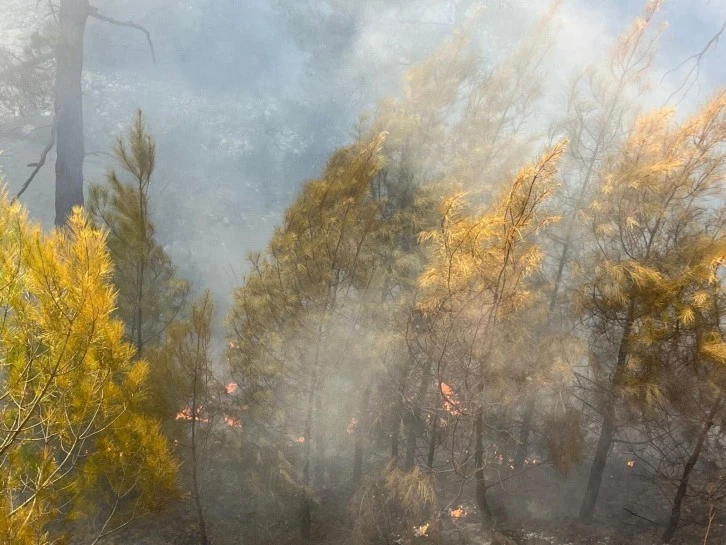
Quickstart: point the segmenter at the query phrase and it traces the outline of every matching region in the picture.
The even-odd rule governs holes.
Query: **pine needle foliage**
[[[657,348],[678,328],[689,327],[694,323],[699,301],[703,302],[705,290],[714,278],[712,264],[720,262],[724,250],[723,223],[717,202],[723,193],[723,179],[726,162],[723,147],[726,136],[726,93],[721,92],[696,115],[678,126],[672,126],[670,110],[661,110],[641,117],[630,136],[603,176],[598,197],[589,209],[595,244],[592,273],[583,275],[584,282],[577,301],[579,307],[597,333],[610,335],[613,328],[627,332],[623,337],[627,355],[617,368],[617,384],[629,390],[656,384],[660,360]],[[647,397],[658,393],[652,389],[640,391]]]
[[[251,256],[252,271],[235,294],[235,302],[230,317],[231,330],[228,355],[233,376],[239,387],[240,418],[250,440],[243,445],[247,459],[255,459],[258,452],[265,452],[272,467],[269,471],[258,466],[258,473],[271,474],[291,463],[298,468],[294,474],[287,474],[302,491],[302,533],[309,532],[314,475],[320,481],[324,472],[323,448],[328,441],[350,441],[346,428],[349,421],[333,420],[320,407],[339,403],[339,413],[362,416],[347,391],[356,392],[364,373],[374,369],[365,367],[364,362],[381,361],[385,346],[370,349],[364,341],[371,338],[369,326],[380,313],[381,289],[385,284],[379,242],[390,238],[388,224],[382,216],[382,202],[374,197],[372,185],[382,165],[381,150],[385,135],[375,135],[334,153],[322,176],[307,183],[298,198],[287,210],[283,224],[276,229],[267,252]],[[284,464],[278,464],[279,456],[269,455],[271,449],[280,451]]]
[[[118,140],[113,154],[128,182],[114,168],[107,174],[107,186],[93,185],[90,190],[87,208],[95,223],[108,231],[108,246],[115,266],[114,281],[119,293],[117,314],[127,325],[127,337],[141,353],[148,343],[158,343],[164,330],[179,315],[189,289],[185,282],[176,279],[174,265],[156,239],[155,227],[151,219],[150,200],[150,188],[156,161],[156,145],[151,135],[147,132],[142,112],[138,110],[133,124],[127,136]]]
[[[678,125],[671,123],[672,111],[665,109],[641,116],[621,148],[601,172],[597,196],[587,212],[591,235],[592,249],[582,268],[581,285],[575,298],[576,306],[588,327],[591,350],[589,373],[584,387],[591,391],[591,405],[602,419],[598,444],[581,513],[584,519],[592,516],[610,446],[622,422],[622,400],[635,401],[636,407],[646,409],[664,396],[664,386],[670,373],[672,342],[695,323],[695,307],[689,302],[690,294],[700,293],[714,278],[711,265],[722,260],[724,244],[723,220],[719,202],[723,197],[726,129],[726,92],[722,91],[695,115]]]
[[[134,358],[134,348],[124,341],[123,324],[112,317],[117,300],[111,283],[112,267],[104,235],[93,227],[78,208],[69,220],[68,228],[45,234],[27,219],[24,209],[0,195],[0,437],[0,542],[21,545],[51,544],[60,541],[71,526],[56,523],[81,518],[102,522],[94,530],[99,534],[107,533],[134,517],[161,506],[174,495],[177,466],[156,421],[146,416],[142,410],[148,369],[146,362]]]
[[[14,115],[31,114],[50,105],[53,88],[55,49],[58,31],[55,25],[51,25],[41,31],[33,33],[24,48],[19,53],[0,47],[0,108],[4,109]]]
[[[475,477],[477,484],[477,503],[483,516],[489,515],[484,479],[485,465],[485,407],[505,402],[510,386],[505,378],[513,366],[505,356],[511,335],[506,331],[517,326],[517,313],[532,304],[534,298],[529,293],[527,281],[539,268],[543,257],[534,236],[558,218],[547,212],[546,204],[557,188],[557,164],[566,149],[566,142],[561,142],[531,164],[521,169],[513,179],[502,187],[497,198],[488,206],[468,207],[464,195],[455,195],[442,202],[440,229],[421,232],[420,239],[429,256],[428,267],[420,277],[421,292],[417,308],[430,321],[428,356],[434,362],[443,404],[457,419],[466,421],[469,426],[457,426],[460,436],[451,438],[452,444],[466,445],[465,433],[474,433],[474,475],[468,470],[470,455],[464,447],[453,450],[446,462],[465,480]],[[443,388],[443,383],[458,396],[455,405]]]
[[[437,497],[432,474],[418,467],[410,471],[398,468],[390,462],[382,471],[375,472],[368,476],[354,497],[351,506],[354,522],[352,540],[357,545],[387,544],[393,542],[412,543],[416,541],[416,528],[429,528],[435,515],[437,503]]]

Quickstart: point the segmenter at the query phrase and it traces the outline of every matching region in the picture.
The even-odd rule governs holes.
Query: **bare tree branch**
[[[718,43],[720,38],[726,30],[726,22],[724,22],[719,31],[715,33],[702,49],[684,60],[673,68],[665,72],[661,80],[671,73],[677,71],[689,63],[693,63],[686,75],[682,83],[668,98],[666,102],[670,102],[673,97],[685,89],[684,95],[688,93],[693,86],[699,83],[699,79],[701,66],[701,62],[705,55]]]
[[[35,167],[33,171],[13,200],[13,202],[17,201],[28,188],[36,176],[45,164],[49,153],[55,145],[57,128],[57,123],[55,120],[51,129],[51,136],[48,143],[42,152],[39,162],[26,165],[29,167]]]
[[[627,508],[622,508],[626,511],[633,516],[644,520],[656,525],[658,524],[654,521],[638,514]]]
[[[140,31],[145,34],[150,51],[153,62],[156,64],[156,59],[155,50],[150,32],[144,27],[131,21],[122,21],[109,17],[103,15],[98,12],[98,8],[92,7],[89,16],[104,22],[117,26],[132,28]]]

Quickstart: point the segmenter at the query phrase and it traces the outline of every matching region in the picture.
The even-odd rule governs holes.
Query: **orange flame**
[[[356,433],[358,429],[358,426],[359,422],[357,418],[353,417],[348,425],[346,429],[347,434],[352,435]]]
[[[224,421],[226,425],[233,428],[240,429],[242,428],[242,426],[238,419],[228,416],[224,416]]]
[[[458,519],[466,517],[467,513],[462,506],[461,506],[456,509],[450,509],[449,513],[451,518],[458,520]]]
[[[462,414],[459,408],[460,403],[452,387],[447,384],[442,382],[440,386],[441,392],[444,399],[443,404],[444,409],[451,414],[455,416],[458,416]]]
[[[635,467],[635,460],[631,460],[627,462],[627,467],[632,469],[633,468]]]
[[[414,534],[417,537],[428,537],[429,523],[424,524],[424,525],[416,527],[413,528]]]
[[[239,386],[235,383],[230,383],[225,386],[226,392],[226,393],[230,395],[234,394],[237,390]]]
[[[203,418],[200,416],[203,409],[201,405],[197,410],[196,415],[192,416],[192,409],[189,407],[184,408],[184,409],[176,414],[176,421],[191,421],[195,420],[204,423],[209,423],[208,419]]]

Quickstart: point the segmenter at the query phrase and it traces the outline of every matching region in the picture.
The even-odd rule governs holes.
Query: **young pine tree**
[[[152,371],[156,384],[163,384],[164,407],[176,407],[176,420],[189,429],[183,443],[188,445],[189,455],[188,467],[190,474],[192,493],[198,520],[200,543],[205,545],[209,543],[202,496],[201,474],[203,469],[203,459],[211,429],[212,398],[214,381],[211,357],[212,325],[214,307],[210,292],[206,292],[199,300],[193,303],[188,320],[177,322],[169,327],[161,345],[149,353],[149,358],[154,364]]]
[[[156,149],[152,136],[146,131],[143,114],[139,111],[126,138],[119,138],[114,153],[126,180],[115,169],[109,172],[107,178],[108,186],[95,185],[91,187],[88,205],[89,212],[96,224],[108,231],[108,247],[115,266],[114,281],[119,293],[117,315],[127,326],[127,337],[136,347],[140,356],[148,343],[158,343],[165,329],[178,315],[187,295],[188,287],[186,283],[176,279],[174,265],[155,238],[155,228],[151,219],[150,200],[150,186],[155,167]]]
[[[371,185],[381,166],[382,135],[335,152],[321,178],[307,182],[298,198],[287,211],[283,225],[277,228],[266,252],[252,258],[252,271],[236,294],[230,321],[233,332],[228,355],[234,377],[240,388],[240,399],[246,408],[243,417],[248,429],[259,430],[268,445],[284,445],[293,436],[293,444],[279,448],[289,454],[283,458],[297,458],[300,470],[295,480],[302,489],[300,504],[301,535],[310,538],[315,475],[321,478],[325,470],[324,453],[326,442],[335,434],[345,434],[346,425],[329,421],[323,407],[346,400],[333,385],[350,381],[364,356],[355,346],[355,340],[364,335],[362,315],[368,307],[378,268],[375,246],[385,225],[380,216],[381,203],[371,197]]]
[[[467,207],[464,197],[459,194],[443,202],[441,228],[422,233],[421,238],[429,250],[429,266],[420,279],[423,294],[418,308],[432,322],[429,356],[436,366],[438,387],[444,405],[468,425],[460,427],[470,432],[473,425],[474,477],[476,485],[476,502],[483,517],[490,520],[491,513],[486,495],[485,430],[488,424],[486,410],[502,394],[499,387],[508,371],[506,363],[500,356],[507,337],[506,330],[515,326],[516,311],[527,305],[530,298],[525,281],[540,265],[541,253],[533,238],[537,232],[555,219],[543,208],[556,189],[556,166],[565,149],[565,144],[561,143],[544,154],[537,162],[522,169],[509,184],[504,187],[493,204],[480,212]],[[452,454],[449,461],[458,472],[467,463],[457,465],[455,458],[467,459],[470,455],[465,451]]]

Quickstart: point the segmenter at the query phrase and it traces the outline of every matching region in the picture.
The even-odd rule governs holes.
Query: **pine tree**
[[[141,355],[148,344],[159,343],[166,327],[176,319],[184,303],[188,290],[187,284],[175,278],[175,269],[171,260],[156,240],[156,230],[151,218],[150,200],[151,184],[156,162],[156,147],[152,136],[146,131],[143,114],[139,111],[126,138],[119,138],[114,151],[115,157],[128,180],[124,180],[117,171],[112,169],[107,176],[107,186],[95,185],[91,187],[88,206],[89,213],[98,226],[108,230],[108,246],[115,266],[114,281],[119,293],[117,316],[127,324],[127,336]]]
[[[214,306],[209,292],[205,292],[192,306],[189,319],[172,324],[166,332],[162,345],[149,354],[149,359],[155,364],[151,371],[155,384],[163,385],[164,406],[174,408],[177,422],[190,427],[189,436],[182,441],[190,450],[189,466],[191,475],[192,494],[198,518],[200,541],[202,545],[208,545],[207,527],[202,497],[202,459],[207,446],[212,424],[214,384],[211,349]]]
[[[330,400],[327,385],[357,366],[355,342],[364,323],[361,319],[377,270],[377,258],[373,248],[381,229],[380,203],[371,197],[372,183],[381,166],[382,135],[335,152],[321,178],[307,183],[298,198],[287,211],[283,225],[277,228],[266,253],[252,257],[252,272],[235,294],[235,303],[230,319],[233,332],[229,357],[234,377],[240,388],[240,399],[247,407],[245,417],[250,427],[287,428],[295,439],[300,468],[298,482],[302,489],[300,511],[302,536],[310,537],[314,477],[322,478],[324,451],[331,434],[325,427],[322,409]],[[279,434],[269,436],[270,444],[280,444]]]
[[[522,169],[502,191],[493,204],[482,211],[468,208],[463,195],[456,195],[443,202],[441,228],[422,233],[421,239],[429,248],[429,266],[420,279],[424,294],[418,307],[435,325],[431,328],[430,357],[437,369],[437,381],[443,404],[450,412],[474,425],[474,479],[476,483],[476,502],[483,517],[490,519],[491,513],[486,495],[485,469],[485,408],[497,395],[497,383],[501,382],[506,372],[505,362],[500,359],[501,348],[506,342],[505,332],[517,310],[527,305],[529,296],[524,280],[540,266],[541,252],[531,237],[555,219],[543,207],[556,189],[555,176],[557,162],[566,148],[563,143],[545,153],[537,162]],[[457,471],[466,465],[450,459]],[[469,457],[466,451],[458,454],[463,460]]]
[[[580,513],[585,519],[593,515],[607,456],[618,429],[617,408],[626,391],[634,386],[645,401],[659,394],[658,382],[650,379],[658,376],[663,362],[648,349],[668,330],[669,320],[690,321],[693,311],[678,309],[679,282],[688,285],[689,275],[684,273],[682,265],[704,258],[701,238],[709,239],[707,230],[716,213],[713,200],[722,192],[721,182],[724,164],[723,143],[726,136],[726,93],[722,92],[695,116],[676,128],[671,125],[671,111],[656,111],[639,119],[631,135],[601,175],[598,197],[590,208],[593,246],[586,262],[592,266],[589,273],[584,267],[578,306],[591,331],[591,375],[587,381],[595,383],[600,393],[594,405],[603,420],[587,487]],[[639,388],[640,380],[646,387]]]

